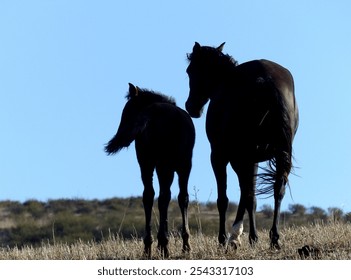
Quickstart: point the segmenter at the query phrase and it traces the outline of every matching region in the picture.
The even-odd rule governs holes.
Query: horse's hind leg
[[[236,217],[232,227],[232,233],[230,239],[230,243],[235,247],[241,244],[240,237],[243,231],[243,221],[245,210],[247,210],[249,217],[250,226],[249,239],[251,245],[257,242],[258,238],[256,230],[255,214],[256,210],[256,199],[255,192],[256,184],[257,164],[253,163],[236,164],[232,163],[232,166],[238,176],[241,193],[239,205]]]
[[[274,198],[275,202],[274,209],[274,213],[273,224],[271,229],[270,232],[271,248],[274,249],[280,249],[280,246],[278,241],[280,236],[279,235],[278,224],[279,226],[280,211],[281,203],[283,199],[285,192],[286,179],[282,178],[278,178],[280,179],[277,179],[274,185]]]
[[[144,186],[143,198],[143,202],[145,215],[145,225],[144,248],[144,254],[145,254],[147,258],[151,258],[151,246],[153,242],[153,239],[151,233],[151,220],[152,210],[155,192],[154,191],[152,182],[153,174],[153,169],[155,168],[148,166],[141,166],[141,175]]]
[[[279,232],[278,228],[280,216],[280,211],[281,203],[285,194],[285,188],[288,180],[288,176],[290,172],[291,166],[291,156],[283,151],[282,154],[276,160],[276,180],[274,184],[274,200],[275,202],[274,207],[274,211],[273,224],[271,230],[270,229],[271,248],[280,249],[279,241]]]
[[[156,171],[158,176],[160,188],[160,192],[158,200],[158,206],[159,210],[160,220],[159,228],[157,237],[158,239],[158,248],[160,249],[161,253],[164,258],[169,258],[168,241],[169,243],[168,234],[168,208],[171,198],[171,193],[170,189],[173,181],[174,175],[174,171],[171,170],[164,166],[156,167]]]
[[[189,235],[188,216],[188,205],[189,201],[188,188],[188,181],[190,173],[191,167],[191,163],[189,167],[186,167],[184,165],[182,170],[178,172],[179,181],[179,185],[180,191],[178,197],[178,203],[181,211],[182,217],[182,230],[183,248],[183,252],[189,252],[191,248],[189,243],[189,239],[190,233]]]

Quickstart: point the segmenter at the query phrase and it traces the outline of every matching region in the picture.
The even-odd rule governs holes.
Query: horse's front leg
[[[155,194],[152,182],[153,174],[153,167],[147,166],[149,167],[143,166],[141,164],[141,175],[144,186],[143,198],[143,202],[145,215],[145,225],[144,248],[144,253],[146,257],[150,259],[151,257],[151,245],[152,247],[153,240],[151,232],[151,219],[153,203]]]
[[[217,184],[217,191],[218,195],[217,200],[217,206],[219,213],[219,231],[218,240],[221,245],[225,245],[227,239],[225,223],[226,221],[226,213],[228,206],[228,198],[226,193],[227,189],[227,178],[226,167],[228,163],[223,157],[212,151],[211,156],[211,162]]]
[[[182,230],[183,248],[183,252],[189,252],[191,249],[189,242],[189,235],[190,237],[188,222],[188,206],[189,202],[188,185],[188,181],[190,173],[191,167],[191,163],[187,166],[184,164],[181,171],[178,171],[179,182],[179,186],[180,190],[178,197],[178,203],[181,211],[182,217]]]
[[[163,166],[156,168],[157,173],[159,181],[160,188],[160,192],[158,200],[158,204],[160,220],[159,228],[157,237],[158,239],[158,247],[161,253],[164,258],[168,258],[169,256],[168,244],[169,240],[168,235],[168,209],[171,198],[171,193],[170,189],[173,181],[174,176],[174,172],[172,170],[168,169]]]

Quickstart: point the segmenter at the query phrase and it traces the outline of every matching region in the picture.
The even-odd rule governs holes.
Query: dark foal
[[[158,247],[164,257],[169,257],[168,242],[168,222],[167,213],[171,195],[170,190],[175,171],[178,175],[180,191],[178,197],[179,206],[182,214],[182,225],[183,251],[190,251],[189,238],[188,218],[187,211],[189,198],[188,191],[188,181],[192,165],[192,155],[195,139],[195,131],[193,123],[187,112],[177,107],[173,99],[157,93],[136,87],[129,83],[128,100],[123,111],[120,124],[116,134],[105,147],[107,154],[113,154],[128,146],[135,140],[136,153],[141,172],[142,181],[144,186],[143,199],[146,223],[145,227],[144,250],[147,257],[151,259],[151,245],[153,241],[151,231],[151,218],[155,192],[153,186],[153,174],[155,169],[158,177],[160,190],[158,201],[158,205],[160,218],[158,234]]]

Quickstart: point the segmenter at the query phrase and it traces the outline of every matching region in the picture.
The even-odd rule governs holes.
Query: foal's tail
[[[114,154],[120,151],[121,149],[126,148],[134,141],[138,133],[138,130],[133,128],[134,127],[131,128],[123,122],[122,121],[114,137],[106,144],[105,148],[105,152],[109,155]]]
[[[132,141],[123,143],[122,139],[119,136],[117,132],[116,134],[105,146],[105,152],[109,155],[110,155],[114,154],[118,152],[122,149],[129,146]]]
[[[109,155],[114,154],[120,151],[121,149],[126,148],[135,140],[138,135],[144,131],[147,126],[149,118],[145,113],[143,115],[136,119],[136,121],[131,123],[126,122],[122,117],[122,120],[115,136],[106,144],[105,148],[105,152]]]

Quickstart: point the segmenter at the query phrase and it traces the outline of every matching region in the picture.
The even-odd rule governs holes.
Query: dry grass
[[[260,241],[253,247],[248,244],[247,234],[243,235],[242,246],[237,250],[226,250],[219,247],[215,236],[211,236],[191,235],[191,242],[192,250],[190,254],[184,254],[180,251],[181,245],[180,237],[170,236],[170,251],[171,255],[170,259],[197,259],[218,260],[222,259],[255,260],[296,260],[301,259],[298,250],[307,244],[318,250],[318,254],[313,254],[305,259],[342,260],[351,259],[351,224],[337,223],[326,224],[281,229],[281,237],[282,249],[278,251],[269,249],[268,231],[259,231]],[[141,239],[124,240],[120,238],[111,236],[106,240],[99,243],[93,242],[77,242],[71,245],[63,244],[47,244],[43,243],[41,247],[5,248],[0,249],[0,259],[7,260],[17,259],[34,260],[98,260],[117,259],[121,260],[132,259],[143,259],[142,251],[143,249],[143,243]],[[155,247],[152,255],[154,259],[162,259]]]

